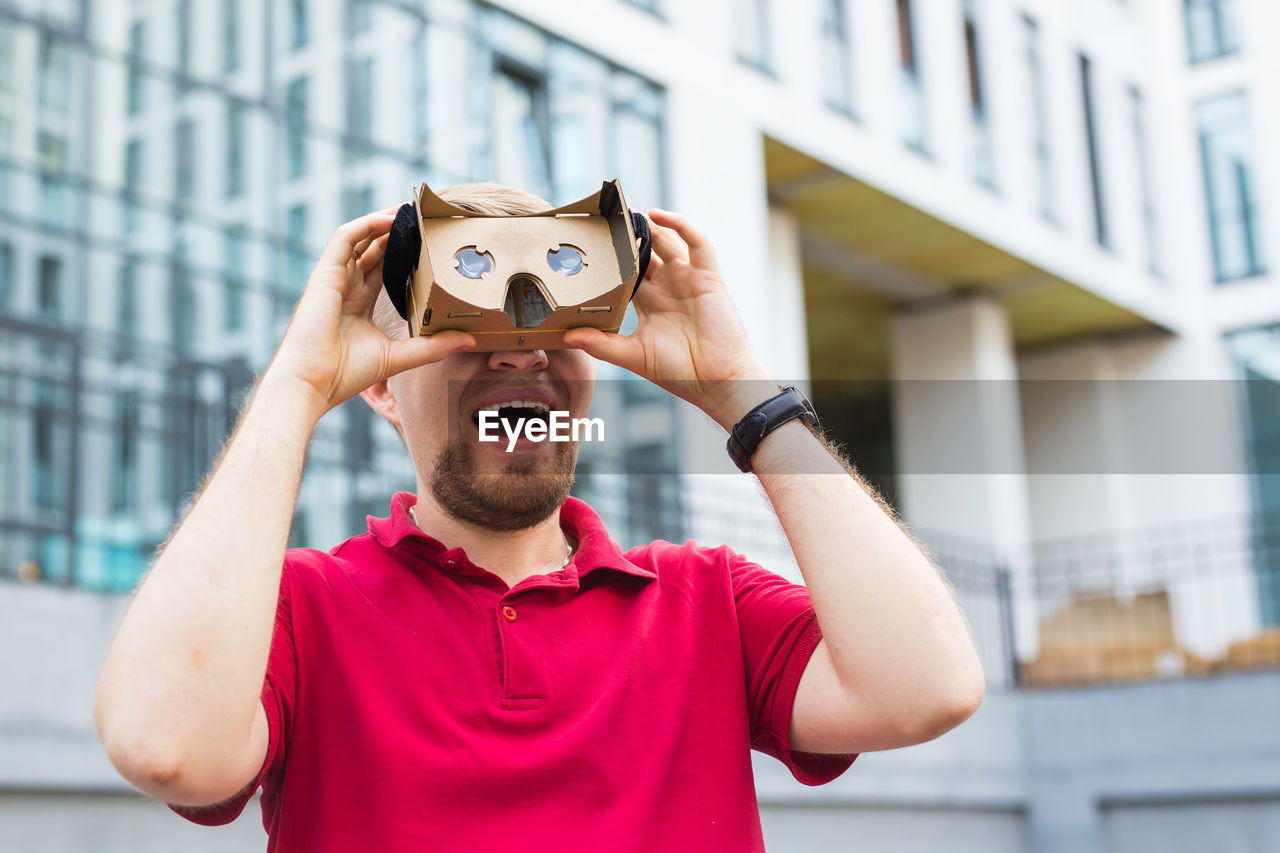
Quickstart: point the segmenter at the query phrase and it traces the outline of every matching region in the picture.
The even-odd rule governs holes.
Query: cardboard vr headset
[[[584,325],[610,332],[619,331],[626,308],[647,271],[651,249],[647,219],[627,207],[618,180],[605,182],[599,192],[567,206],[530,215],[484,215],[443,201],[424,182],[411,203],[401,206],[389,238],[383,268],[383,285],[413,337],[455,329],[474,335],[477,351],[563,349],[562,333]]]

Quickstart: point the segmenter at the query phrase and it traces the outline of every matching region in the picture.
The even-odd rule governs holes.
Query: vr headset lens
[[[458,262],[457,269],[460,274],[469,279],[479,279],[492,270],[493,266],[493,258],[487,253],[479,253],[473,246],[461,250],[454,256]]]
[[[567,276],[575,275],[581,271],[585,265],[585,261],[580,250],[567,244],[561,244],[559,248],[549,251],[547,256],[548,264],[552,270]]]

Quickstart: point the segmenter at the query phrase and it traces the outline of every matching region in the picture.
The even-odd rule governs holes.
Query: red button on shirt
[[[419,531],[406,513],[415,496],[398,493],[388,519],[370,519],[369,532],[326,552],[298,549],[287,552],[263,697],[270,730],[267,760],[258,779],[269,853],[509,849],[514,838],[521,850],[760,851],[763,847],[749,749],[777,756],[804,785],[824,784],[847,770],[852,758],[795,753],[788,743],[794,692],[820,636],[807,591],[725,549],[657,542],[622,554],[590,507],[571,497],[561,510],[561,526],[580,543],[575,559],[564,571],[526,578],[514,587]],[[247,794],[212,809],[171,808],[198,823],[220,826],[241,814]],[[503,631],[496,616],[516,613],[503,597],[538,615],[516,631]],[[442,570],[443,559],[456,559],[456,570]]]
[[[502,609],[502,614],[505,620],[509,622],[514,622],[517,618],[517,613],[514,607],[508,606],[504,606]]]

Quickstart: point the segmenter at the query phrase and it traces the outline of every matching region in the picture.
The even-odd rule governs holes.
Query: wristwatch
[[[799,418],[812,430],[820,429],[819,419],[810,401],[793,386],[787,386],[778,394],[768,399],[751,410],[734,426],[727,444],[728,453],[739,469],[744,472],[751,472],[751,458],[764,437],[789,421]]]

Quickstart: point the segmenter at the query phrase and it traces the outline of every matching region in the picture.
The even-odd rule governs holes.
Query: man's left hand
[[[653,254],[644,282],[633,299],[639,323],[632,335],[608,333],[592,328],[577,328],[564,333],[564,343],[639,375],[697,406],[728,430],[758,401],[759,384],[748,380],[769,380],[769,375],[749,347],[707,236],[679,214],[654,208],[650,214]]]

